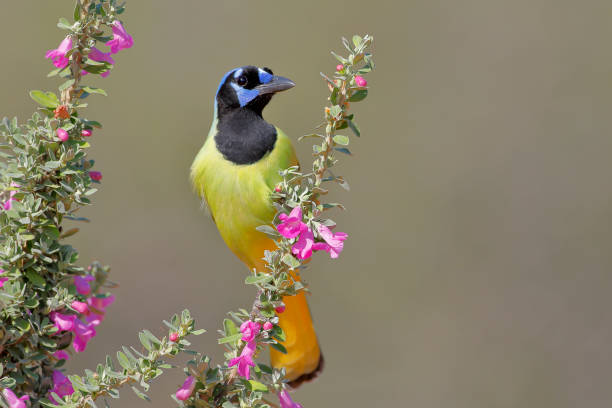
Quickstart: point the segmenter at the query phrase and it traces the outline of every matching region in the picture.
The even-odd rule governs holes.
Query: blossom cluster
[[[123,49],[131,48],[134,42],[132,36],[128,34],[122,24],[119,20],[115,20],[112,25],[113,39],[108,41],[105,45],[110,47],[110,52],[105,52],[93,46],[87,55],[88,58],[97,62],[105,62],[113,66],[115,62],[111,55],[116,54]],[[73,42],[71,36],[66,36],[56,49],[47,50],[45,58],[50,59],[55,67],[62,69],[67,67],[70,61],[68,54],[73,48]],[[110,70],[99,74],[103,77],[107,77],[110,73]],[[80,75],[88,75],[87,71],[83,70]]]
[[[257,340],[258,336],[267,337],[272,329],[276,326],[268,320],[262,324],[258,322],[250,320],[245,320],[240,327],[240,332],[243,336],[239,339],[245,343],[239,356],[232,358],[228,363],[228,367],[236,367],[237,374],[243,377],[249,381],[251,377],[250,369],[256,365],[253,358],[257,350]],[[197,378],[190,374],[176,392],[175,397],[181,401],[185,401],[191,397],[196,388]],[[282,388],[278,394],[281,408],[302,408],[302,405],[293,401],[287,389]]]
[[[313,231],[303,220],[302,210],[300,206],[296,206],[288,215],[283,213],[278,216],[281,221],[276,227],[279,233],[285,238],[290,239],[298,238],[292,247],[292,252],[298,259],[303,260],[311,257],[313,251],[323,250],[329,253],[331,258],[337,258],[343,249],[344,241],[349,236],[343,232],[333,233],[328,227],[319,223],[317,229],[319,237],[324,240],[316,243]]]

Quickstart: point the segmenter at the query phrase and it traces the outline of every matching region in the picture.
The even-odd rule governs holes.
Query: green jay
[[[266,271],[263,259],[265,250],[276,250],[275,242],[263,233],[256,230],[258,226],[272,223],[275,212],[270,195],[281,179],[279,171],[299,164],[291,141],[280,129],[264,120],[261,113],[275,93],[293,88],[295,84],[289,79],[274,75],[270,69],[251,66],[244,66],[230,71],[223,76],[216,93],[214,115],[209,133],[191,168],[191,180],[195,190],[206,202],[222,238],[230,249],[251,270]],[[285,368],[287,379],[295,386],[313,378],[322,370],[323,361],[306,298],[302,291],[296,295],[282,298],[286,308],[284,312],[278,314],[279,324],[287,336],[284,344],[287,354],[271,349],[271,364],[276,368]]]

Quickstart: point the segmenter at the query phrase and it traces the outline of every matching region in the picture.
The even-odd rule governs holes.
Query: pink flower
[[[258,323],[249,320],[242,323],[240,327],[241,334],[243,333],[241,340],[246,342],[250,342],[255,339],[255,338],[260,331],[261,325]]]
[[[286,308],[285,305],[281,305],[275,308],[275,312],[278,314],[280,314],[284,312]]]
[[[88,314],[89,310],[88,306],[86,303],[78,301],[76,301],[76,300],[72,302],[71,307],[77,311],[82,314]]]
[[[87,57],[92,60],[99,62],[106,62],[112,65],[115,63],[112,57],[110,52],[106,53],[101,51],[96,47],[92,47]],[[99,74],[103,77],[110,75],[110,70]],[[82,71],[82,75],[86,75],[89,73],[86,71]]]
[[[57,138],[61,141],[64,142],[68,140],[69,139],[69,135],[67,131],[65,129],[59,128],[56,131]]]
[[[177,341],[179,337],[177,332],[172,332],[169,336],[169,340],[172,342],[176,342]]]
[[[188,376],[181,387],[177,390],[176,394],[176,398],[182,401],[183,401],[189,398],[193,392],[194,388],[195,388],[196,380],[193,376]]]
[[[95,181],[100,181],[102,178],[102,173],[98,171],[90,171],[89,174],[90,178]]]
[[[51,391],[55,393],[60,397],[74,394],[74,390],[70,381],[62,372],[58,370],[54,370],[52,378],[53,378],[53,383],[54,385]],[[54,399],[50,394],[48,398],[56,404],[60,403]]]
[[[240,357],[232,358],[228,364],[228,368],[238,364],[238,374],[244,377],[249,381],[250,375],[250,367],[254,367],[255,365],[252,358],[256,350],[256,345],[255,341],[249,341],[245,346],[242,351]]]
[[[26,408],[27,406],[25,403],[26,400],[29,400],[29,396],[25,395],[19,398],[18,398],[11,389],[6,388],[1,392],[8,404],[9,408]]]
[[[70,356],[65,350],[59,350],[53,353],[53,356],[59,360],[69,360]]]
[[[302,405],[293,401],[290,395],[286,390],[282,390],[279,395],[279,400],[281,408],[302,408]]]
[[[294,238],[299,235],[302,225],[306,225],[302,221],[302,211],[300,206],[296,206],[291,212],[288,216],[285,214],[280,214],[279,218],[282,222],[276,226],[279,233],[284,237],[289,239]]]
[[[317,243],[313,245],[313,250],[324,250],[330,253],[331,258],[338,258],[339,254],[343,249],[344,240],[349,236],[343,232],[334,233],[327,227],[321,224],[318,229],[321,236],[327,243]]]
[[[76,315],[67,315],[54,311],[49,314],[50,319],[54,322],[55,326],[61,331],[68,331],[73,329],[76,319]]]
[[[0,277],[0,288],[3,287],[4,283],[10,279],[6,277]],[[0,269],[0,275],[4,273],[6,272],[2,269]]]
[[[344,68],[342,64],[338,64],[336,67],[336,71],[340,72],[340,70],[341,72]]]
[[[363,87],[367,86],[367,81],[361,76],[357,75],[356,77],[355,75],[355,82],[358,87]]]
[[[88,275],[84,275],[86,276],[76,276],[74,277],[74,281],[76,288],[77,292],[83,295],[87,295],[91,292],[91,288],[89,282],[95,280],[94,276]]]
[[[85,321],[95,327],[96,326],[100,325],[102,321],[103,321],[105,316],[104,314],[100,314],[92,313],[90,312],[87,316]]]
[[[263,329],[266,331],[268,331],[272,329],[273,328],[273,324],[270,322],[265,322],[263,326]]]
[[[92,134],[92,130],[88,129],[84,129],[83,131],[82,129],[81,135],[84,137],[90,137]]]
[[[300,233],[298,241],[292,246],[292,253],[299,259],[305,259],[309,258],[312,254],[312,249],[314,242],[314,236],[311,230],[307,225],[302,223],[300,226]]]
[[[51,58],[54,65],[58,68],[64,68],[68,66],[69,61],[67,57],[66,58],[66,53],[72,49],[72,40],[68,35],[60,44],[57,49],[48,50],[45,55],[47,59]]]
[[[114,294],[109,296],[103,297],[97,296],[93,296],[87,299],[87,304],[88,302],[89,306],[100,311],[105,312],[105,309],[114,302],[115,298]]]
[[[12,207],[12,202],[14,201],[18,201],[13,197],[16,195],[17,191],[12,189],[9,193],[9,197],[7,201],[2,204],[2,207],[6,210],[10,210]],[[14,182],[11,182],[11,187],[20,187],[20,185]],[[2,273],[1,271],[0,274]]]
[[[114,38],[105,44],[110,47],[112,55],[118,53],[120,50],[130,48],[133,46],[133,41],[132,36],[127,33],[125,29],[122,25],[120,21],[116,20],[113,23],[112,31],[113,31]]]
[[[94,324],[90,323],[86,324],[77,318],[74,323],[73,333],[74,333],[73,345],[75,352],[80,352],[84,351],[86,347],[88,342],[96,335]]]

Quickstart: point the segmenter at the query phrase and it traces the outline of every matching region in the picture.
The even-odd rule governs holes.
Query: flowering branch
[[[0,407],[23,408],[29,398],[35,407],[48,395],[58,401],[58,396],[66,395],[69,385],[60,369],[70,356],[67,350],[71,344],[76,353],[82,352],[93,337],[114,297],[105,291],[114,285],[106,280],[110,269],[95,262],[86,269],[77,265],[78,252],[62,240],[77,233],[79,228],[65,228],[65,220],[87,221],[75,215],[78,210],[88,204],[102,177],[100,172],[91,170],[95,162],[85,156],[94,128],[102,127],[99,123],[82,117],[79,112],[88,105],[82,101],[92,94],[107,95],[104,90],[80,84],[82,77],[88,74],[108,75],[114,64],[112,54],[132,46],[132,38],[127,34],[118,18],[125,8],[115,0],[77,0],[73,15],[73,23],[62,17],[57,26],[68,33],[56,49],[49,50],[45,55],[56,67],[48,76],[62,78],[64,82],[59,87],[59,97],[55,92],[31,91],[30,96],[41,106],[27,123],[20,125],[17,120],[3,119],[0,125],[0,154],[3,159],[0,169],[0,182],[4,199],[0,213],[0,374],[0,386],[4,400],[0,399]],[[110,47],[110,52],[104,52],[95,47],[99,41]]]
[[[161,375],[165,369],[174,367],[167,363],[165,359],[174,357],[181,353],[191,353],[186,349],[190,344],[185,338],[190,335],[199,335],[206,332],[202,329],[196,330],[192,319],[188,310],[184,310],[180,316],[174,315],[169,322],[163,321],[169,328],[169,335],[160,340],[147,330],[140,332],[139,337],[141,344],[149,352],[145,355],[134,348],[123,347],[122,351],[117,352],[117,361],[120,367],[118,372],[112,359],[108,355],[104,364],[99,364],[95,372],[86,369],[85,376],[71,375],[67,377],[62,376],[57,379],[56,384],[60,384],[58,389],[62,393],[52,392],[51,397],[52,401],[44,400],[40,402],[44,405],[51,407],[58,406],[74,408],[83,408],[94,406],[93,401],[103,397],[119,398],[119,389],[127,385],[141,398],[149,401],[148,396],[136,386],[139,385],[146,393],[150,386],[150,382]],[[61,393],[65,395],[62,399]]]
[[[323,75],[331,91],[330,100],[332,106],[325,108],[325,135],[307,135],[322,139],[321,144],[313,146],[315,159],[312,173],[303,174],[295,166],[280,172],[283,180],[275,189],[273,197],[277,212],[274,225],[262,225],[257,229],[275,240],[278,249],[264,253],[267,271],[255,271],[244,282],[257,287],[257,294],[250,311],[241,309],[237,312],[230,312],[231,319],[225,319],[219,343],[226,346],[226,365],[211,367],[209,358],[202,354],[192,360],[186,369],[187,379],[174,397],[188,407],[264,407],[277,406],[264,398],[266,393],[274,392],[278,394],[281,408],[297,408],[302,406],[292,401],[284,376],[284,369],[278,370],[254,361],[258,352],[268,345],[282,352],[287,352],[282,344],[286,339],[276,316],[284,311],[283,297],[295,295],[307,286],[297,277],[314,251],[327,251],[332,258],[338,258],[348,234],[330,231],[336,224],[331,220],[320,217],[325,210],[336,207],[343,208],[339,203],[320,203],[320,196],[328,193],[320,186],[327,182],[336,182],[348,189],[345,179],[332,174],[330,168],[337,163],[336,152],[348,154],[349,137],[336,134],[338,130],[350,128],[356,136],[361,135],[352,115],[348,113],[349,103],[364,100],[367,95],[367,83],[362,76],[373,69],[372,57],[366,51],[372,42],[372,36],[353,36],[353,48],[345,38],[343,42],[349,53],[347,59],[334,54],[343,64],[337,66],[334,80]]]

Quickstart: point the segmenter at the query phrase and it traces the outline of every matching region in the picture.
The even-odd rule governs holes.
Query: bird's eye
[[[247,78],[245,75],[241,75],[237,80],[238,85],[243,86],[244,86],[248,83]]]

